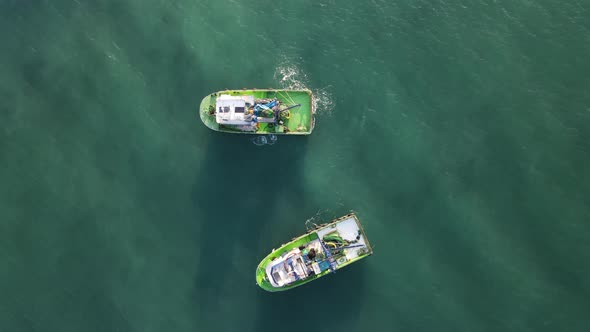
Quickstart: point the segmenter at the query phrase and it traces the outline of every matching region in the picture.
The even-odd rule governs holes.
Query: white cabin
[[[254,104],[254,97],[249,95],[235,96],[222,94],[216,98],[216,122],[220,124],[235,125],[252,125],[252,116],[247,116],[247,107]]]

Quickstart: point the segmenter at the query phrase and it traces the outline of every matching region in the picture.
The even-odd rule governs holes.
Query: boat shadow
[[[364,288],[365,270],[362,265],[366,262],[361,260],[333,274],[328,275],[307,284],[283,292],[271,293],[260,290],[257,295],[258,313],[255,331],[264,331],[276,329],[279,325],[281,331],[301,331],[303,325],[316,331],[347,331],[362,330],[358,323],[364,297]],[[300,322],[297,324],[292,324],[287,322]]]
[[[304,231],[304,221],[314,209],[305,207],[304,194],[303,164],[308,137],[280,137],[275,145],[257,146],[252,143],[252,135],[226,134],[209,131],[199,136],[207,140],[203,145],[205,155],[192,189],[192,201],[198,216],[198,233],[194,235],[199,248],[195,255],[197,269],[192,292],[189,296],[198,306],[198,320],[217,330],[233,329],[238,324],[252,322],[252,315],[235,315],[232,320],[227,320],[228,315],[255,309],[251,298],[259,289],[255,282],[255,269],[259,262],[272,248],[276,241],[267,237],[274,232],[272,224],[278,227],[290,227]],[[287,241],[292,234],[286,234],[281,240]]]

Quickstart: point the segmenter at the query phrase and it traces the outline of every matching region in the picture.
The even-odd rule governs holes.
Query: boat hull
[[[356,215],[351,213],[320,226],[282,245],[277,249],[275,249],[261,261],[256,270],[256,283],[263,289],[270,292],[284,291],[290,289],[303,285],[329,274],[333,273],[346,266],[373,254],[372,248]],[[269,272],[273,264],[280,264],[282,256],[298,248],[307,244],[313,243],[319,240],[324,248],[324,239],[339,230],[343,233],[346,233],[346,229],[358,231],[357,244],[352,246],[356,252],[346,252],[347,249],[341,251],[344,255],[334,260],[330,267],[323,270],[319,270],[303,279],[279,286],[275,284],[276,280],[271,281],[272,276]],[[328,260],[327,257],[324,262]]]
[[[267,89],[242,89],[240,90],[225,90],[216,92],[208,95],[203,98],[200,104],[199,111],[200,118],[205,126],[215,131],[237,134],[254,134],[263,135],[267,134],[284,135],[309,135],[313,130],[315,124],[313,95],[310,90]],[[300,105],[289,109],[290,115],[288,119],[283,121],[283,125],[275,125],[275,123],[259,123],[254,130],[244,130],[239,128],[245,126],[236,126],[219,124],[216,120],[215,112],[216,108],[216,98],[222,94],[233,96],[252,96],[257,99],[276,98],[281,101],[284,105]]]

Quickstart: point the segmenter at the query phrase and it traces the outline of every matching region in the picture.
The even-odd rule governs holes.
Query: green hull
[[[288,290],[302,285],[332,273],[348,265],[373,254],[372,248],[356,215],[352,213],[315,228],[285,244],[281,245],[278,249],[275,249],[261,261],[256,270],[256,282],[262,289],[272,292]],[[330,268],[325,269],[318,273],[312,274],[306,277],[278,287],[271,282],[268,268],[272,269],[273,264],[281,265],[281,258],[290,252],[308,244],[315,242],[320,242],[329,237],[336,232],[338,225],[346,222],[350,223],[354,222],[357,226],[359,236],[362,240],[361,248],[349,249],[345,249],[340,251],[341,256],[347,255],[346,250],[357,250],[352,259],[343,259],[342,261],[333,254],[334,261],[334,265]],[[324,261],[329,260],[324,257]],[[325,235],[327,231],[329,234]]]
[[[229,90],[219,91],[206,96],[202,99],[199,110],[201,121],[209,128],[216,131],[241,134],[265,134],[288,135],[309,135],[313,130],[315,122],[313,104],[313,95],[311,91],[307,90],[262,89],[245,89],[241,90]],[[259,123],[255,131],[250,131],[240,130],[239,126],[223,125],[216,122],[216,117],[214,113],[216,109],[216,98],[222,94],[233,96],[252,96],[257,99],[276,98],[285,105],[299,105],[288,110],[290,114],[289,118],[284,120],[282,125],[276,125],[273,123]]]

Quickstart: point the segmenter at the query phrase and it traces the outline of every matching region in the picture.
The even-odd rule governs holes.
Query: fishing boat
[[[206,96],[202,100],[200,106],[200,117],[203,123],[209,128],[216,131],[231,133],[250,134],[304,135],[310,134],[314,127],[315,121],[314,116],[313,95],[310,90],[266,89],[244,89],[240,90],[229,90],[219,91]]]
[[[317,226],[309,230],[304,234],[281,246],[273,251],[261,261],[256,270],[256,282],[264,290],[273,292],[287,290],[310,282],[326,275],[334,273],[344,267],[371,255],[373,251],[370,245],[358,218],[353,212],[325,224]]]

